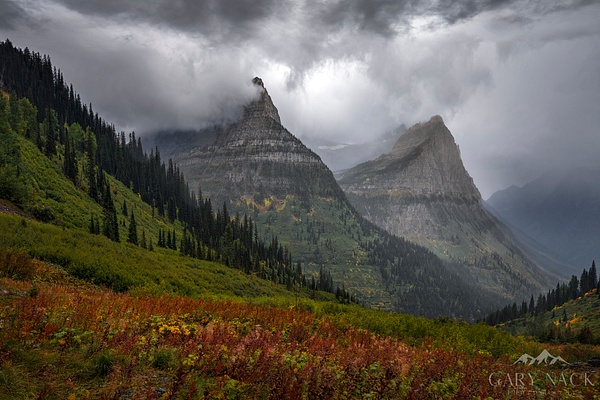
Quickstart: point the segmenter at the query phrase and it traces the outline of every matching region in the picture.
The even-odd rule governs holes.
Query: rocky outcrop
[[[556,283],[558,279],[537,266],[523,251],[518,242],[504,225],[483,208],[480,193],[463,165],[457,144],[440,116],[434,116],[427,122],[415,125],[399,138],[391,152],[346,171],[338,181],[353,206],[367,219],[391,233],[427,247],[451,264],[466,279],[509,300],[524,298]]]

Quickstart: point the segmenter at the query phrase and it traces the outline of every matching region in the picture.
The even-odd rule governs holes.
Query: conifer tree
[[[574,275],[572,275],[571,279],[568,285],[569,300],[570,299],[576,299],[578,295],[579,287],[579,282],[578,278]]]
[[[103,201],[103,234],[110,239],[116,242],[120,242],[119,235],[119,230],[118,223],[115,206],[113,201],[110,186],[108,183],[105,186]]]
[[[530,301],[529,303],[528,312],[532,315],[536,314],[535,313],[535,301],[533,295],[531,295]]]
[[[584,269],[581,276],[580,281],[580,295],[582,295],[586,293],[589,289],[589,275],[588,270]]]
[[[130,220],[128,237],[127,241],[133,244],[138,245],[137,224],[135,218],[134,213],[132,210]]]
[[[588,270],[589,287],[588,291],[594,288],[598,285],[598,277],[595,262],[595,260],[593,260],[589,272]]]
[[[59,134],[58,129],[59,131],[58,121],[56,113],[52,108],[47,113],[46,119],[43,121],[46,138],[45,145],[45,154],[49,157],[56,154],[56,144]]]
[[[96,223],[94,217],[94,216],[92,213],[90,220],[89,232],[92,234],[95,234],[96,232]]]
[[[77,164],[77,159],[75,154],[75,150],[69,139],[66,139],[65,143],[65,147],[64,172],[66,177],[70,180],[76,185],[77,183],[77,175],[78,171]]]

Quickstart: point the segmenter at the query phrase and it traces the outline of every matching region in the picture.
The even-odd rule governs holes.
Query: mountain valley
[[[594,259],[600,259],[600,184],[598,178],[600,174],[600,167],[589,167],[549,173],[519,188],[515,186],[494,193],[486,202],[492,212],[523,236],[523,241],[532,241],[548,249],[553,249],[549,256],[560,261],[555,269],[567,278],[577,273]]]

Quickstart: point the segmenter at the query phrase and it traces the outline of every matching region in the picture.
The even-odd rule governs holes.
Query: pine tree
[[[103,234],[110,239],[116,242],[120,242],[119,234],[119,230],[117,217],[115,208],[111,193],[110,185],[107,183],[105,187],[103,199]]]
[[[98,172],[92,162],[88,159],[86,170],[87,171],[88,189],[88,195],[97,202],[101,202],[97,179]]]
[[[71,140],[67,139],[65,142],[65,149],[63,170],[66,177],[74,183],[72,184],[77,184],[77,161],[76,157],[75,152],[71,143]]]
[[[96,224],[95,219],[93,214],[92,213],[90,220],[89,232],[92,234],[95,234],[96,232]]]
[[[130,220],[128,237],[127,241],[133,244],[138,245],[137,224],[135,218],[134,213],[132,210]]]
[[[579,282],[578,278],[574,275],[572,275],[571,279],[568,285],[569,300],[570,299],[576,299],[578,295],[579,287]]]
[[[59,129],[57,116],[55,110],[51,109],[47,112],[46,118],[43,123],[46,137],[45,146],[45,152],[46,156],[50,157],[56,154],[56,146],[57,140],[59,133],[58,131]]]
[[[580,281],[580,295],[582,295],[589,291],[589,275],[588,270],[584,269],[581,276]]]
[[[531,295],[531,296],[528,309],[529,314],[534,315],[535,313],[535,301],[533,295]]]
[[[589,270],[588,273],[589,285],[589,289],[587,290],[591,290],[594,288],[598,285],[598,277],[595,262],[595,260],[593,260],[592,265]]]

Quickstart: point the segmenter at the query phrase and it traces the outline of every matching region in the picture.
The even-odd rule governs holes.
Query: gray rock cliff
[[[219,202],[231,199],[238,199],[243,196],[250,197],[260,194],[263,188],[269,188],[270,193],[281,195],[293,194],[304,195],[315,192],[325,195],[331,194],[331,187],[338,187],[332,174],[317,155],[305,146],[282,125],[278,112],[260,78],[253,78],[257,91],[257,98],[247,105],[242,118],[222,131],[211,146],[193,149],[175,156],[175,161],[189,181],[192,188],[201,187],[202,193]]]
[[[504,225],[483,208],[481,196],[472,179],[464,167],[457,144],[440,116],[434,116],[427,122],[415,125],[399,138],[391,152],[345,171],[338,182],[357,211],[370,221],[391,233],[425,246],[454,266],[457,272],[468,280],[509,300],[523,298],[556,284],[558,278],[536,265],[524,252],[518,242]]]

